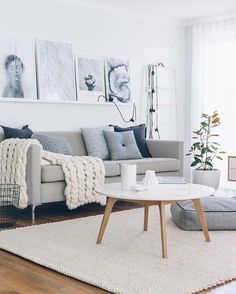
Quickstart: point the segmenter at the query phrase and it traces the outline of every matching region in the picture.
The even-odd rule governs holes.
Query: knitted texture
[[[104,183],[105,173],[105,169],[101,159],[95,157],[83,156],[72,156],[43,151],[43,159],[48,161],[53,165],[60,165],[62,169],[65,176],[66,187],[64,192],[66,199],[66,203],[69,209],[73,209],[78,207],[87,203],[96,202],[100,203],[102,205],[106,205],[106,197],[99,194],[95,191],[95,187],[100,184]]]
[[[41,146],[37,140],[27,139],[9,139],[3,140],[0,144],[0,160],[1,158],[0,167],[0,184],[17,184],[21,186],[20,191],[19,208],[26,208],[28,204],[28,200],[26,178],[27,153],[27,151],[31,145],[36,145]]]
[[[69,209],[73,209],[84,204],[92,202],[97,202],[102,205],[106,205],[106,197],[95,192],[95,186],[104,183],[105,173],[105,169],[101,159],[92,157],[80,156],[72,156],[43,151],[41,148],[42,161],[47,162],[53,165],[59,165],[61,166],[65,176],[66,187],[64,192],[66,199],[66,203]],[[28,204],[28,200],[26,178],[27,152],[31,145],[36,145],[41,146],[37,140],[27,139],[10,139],[0,142],[0,156],[1,160],[0,167],[0,184],[17,184],[21,186],[20,195],[19,208],[25,208]]]

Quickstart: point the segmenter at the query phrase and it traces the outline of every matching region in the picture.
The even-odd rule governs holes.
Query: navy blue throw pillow
[[[128,127],[124,128],[118,126],[114,126],[114,131],[117,132],[124,132],[131,131],[133,130],[137,145],[139,150],[143,157],[151,157],[151,155],[149,152],[148,147],[146,141],[146,128],[145,124],[140,124],[142,125]]]
[[[21,128],[23,129],[12,128],[4,126],[1,126],[4,132],[5,138],[6,139],[16,138],[23,139],[27,139],[31,137],[33,133],[31,129],[27,126],[29,125],[26,125]]]

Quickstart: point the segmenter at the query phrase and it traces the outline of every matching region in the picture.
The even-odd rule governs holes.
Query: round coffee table
[[[107,196],[107,203],[103,217],[97,241],[97,244],[101,244],[106,227],[114,204],[118,201],[122,201],[140,203],[144,204],[144,231],[147,231],[148,227],[148,220],[149,206],[155,205],[159,205],[160,215],[161,236],[162,242],[162,254],[163,258],[167,258],[166,222],[165,224],[165,205],[168,204],[183,200],[192,200],[195,206],[198,216],[206,241],[210,243],[210,239],[204,214],[201,205],[200,198],[206,197],[211,195],[214,193],[214,189],[206,186],[194,184],[159,184],[157,188],[153,191],[144,191],[140,192],[136,191],[128,191],[121,190],[121,183],[112,183],[110,184],[104,184],[96,187],[96,192],[103,195]]]

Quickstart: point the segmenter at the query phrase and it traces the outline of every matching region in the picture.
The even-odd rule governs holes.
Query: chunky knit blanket
[[[64,192],[68,208],[73,209],[84,204],[92,202],[97,202],[104,206],[106,202],[106,197],[95,192],[95,186],[104,182],[105,172],[104,166],[101,159],[87,156],[71,156],[44,151],[43,151],[41,146],[37,140],[29,139],[10,139],[0,142],[0,183],[18,184],[21,186],[19,204],[19,208],[25,208],[28,204],[28,200],[26,178],[27,152],[31,145],[38,145],[41,149],[42,164],[60,165],[61,166],[65,176],[66,187]]]

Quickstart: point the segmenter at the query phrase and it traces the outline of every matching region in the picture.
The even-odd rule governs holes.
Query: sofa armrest
[[[155,158],[175,158],[180,160],[180,171],[179,171],[181,176],[183,175],[183,171],[184,151],[184,142],[182,141],[175,141],[155,140],[146,140],[147,144],[150,154]]]
[[[27,191],[29,200],[29,204],[36,205],[42,204],[41,203],[41,150],[40,146],[35,145],[31,145],[28,150],[27,155],[26,177]]]

